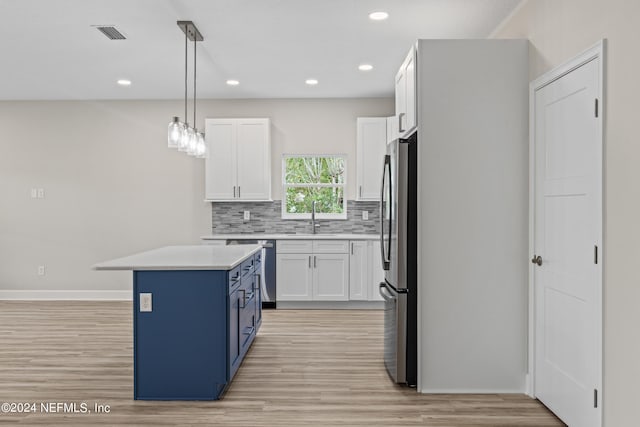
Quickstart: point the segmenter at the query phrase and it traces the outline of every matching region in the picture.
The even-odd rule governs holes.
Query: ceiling
[[[176,24],[178,20],[192,20],[205,38],[197,44],[197,80],[198,98],[306,98],[329,97],[383,97],[392,95],[394,76],[412,42],[419,38],[485,38],[516,7],[519,0],[0,0],[3,21],[0,31],[1,73],[0,100],[166,99],[184,98],[184,34]],[[94,25],[114,25],[128,39],[112,41],[97,30]],[[368,18],[370,11],[387,11],[390,17],[384,21],[373,21]],[[358,71],[358,64],[373,64],[373,71]],[[116,84],[117,79],[129,79],[133,83],[126,88]],[[318,79],[319,84],[309,87],[304,81],[310,78]],[[225,83],[227,79],[238,79],[240,84],[232,87]],[[193,43],[189,41],[189,55],[193,50]],[[189,75],[194,71],[190,58]]]

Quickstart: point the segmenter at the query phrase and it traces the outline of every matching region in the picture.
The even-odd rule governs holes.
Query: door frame
[[[599,425],[602,425],[603,366],[603,287],[604,283],[603,268],[605,259],[604,240],[604,212],[603,208],[604,192],[604,175],[603,177],[605,104],[604,96],[606,39],[602,39],[585,51],[532,81],[529,88],[529,230],[529,256],[533,256],[535,249],[535,132],[535,92],[596,58],[600,60],[599,68],[598,109],[598,115],[600,119],[596,124],[596,130],[599,147],[596,157],[596,182],[595,195],[598,208],[596,223],[596,231],[598,250],[597,279],[597,290],[594,302],[596,307],[595,324],[599,326],[596,331],[596,360],[597,370],[596,377],[598,396],[597,406]],[[528,372],[526,380],[526,392],[530,397],[535,398],[535,320],[536,308],[534,286],[534,265],[529,262],[528,317]]]

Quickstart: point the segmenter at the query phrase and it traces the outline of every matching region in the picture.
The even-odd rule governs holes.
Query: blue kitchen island
[[[261,323],[260,270],[262,259],[261,245],[204,246],[169,246],[94,265],[95,270],[133,270],[133,323],[134,399],[145,400],[218,400],[229,385],[255,337]]]

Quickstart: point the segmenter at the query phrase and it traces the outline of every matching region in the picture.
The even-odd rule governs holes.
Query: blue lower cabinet
[[[242,332],[247,332],[244,308],[247,302],[242,282],[239,286],[229,280],[232,276],[228,271],[134,271],[134,398],[144,400],[214,400],[219,399],[238,368],[248,347]],[[150,308],[147,295],[143,296],[146,301],[142,303],[140,294],[151,294]],[[233,286],[235,291],[228,293]]]

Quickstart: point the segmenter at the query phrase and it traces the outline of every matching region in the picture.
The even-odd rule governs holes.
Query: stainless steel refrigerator
[[[380,219],[381,223],[381,250],[382,264],[385,271],[385,281],[381,283],[379,291],[384,300],[384,359],[386,368],[390,376],[395,382],[415,386],[417,378],[417,249],[416,227],[417,155],[417,134],[413,133],[408,139],[398,139],[388,144],[383,166],[381,193]]]

